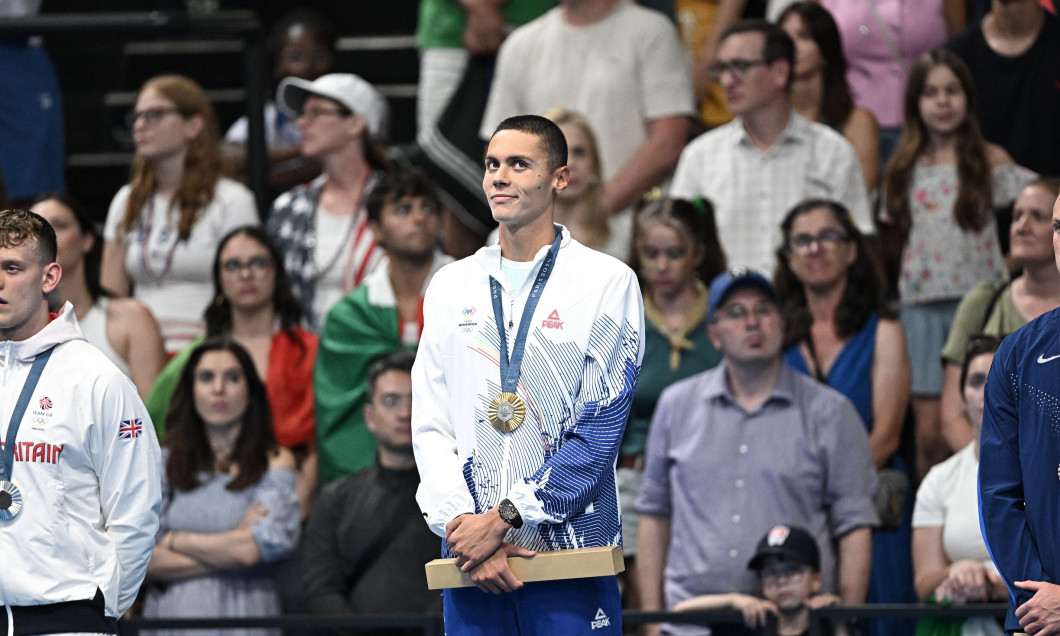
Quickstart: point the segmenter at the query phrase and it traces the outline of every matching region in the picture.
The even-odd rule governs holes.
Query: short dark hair
[[[984,334],[973,334],[968,337],[966,344],[965,357],[961,366],[959,388],[963,391],[968,375],[971,362],[974,358],[984,354],[992,354],[996,352],[1004,339],[1004,335]]]
[[[518,115],[503,120],[497,127],[493,134],[494,135],[503,130],[513,130],[536,136],[542,148],[547,153],[549,170],[553,171],[567,165],[568,151],[566,140],[564,134],[557,124],[542,116],[534,115]]]
[[[760,33],[764,36],[763,59],[770,64],[778,60],[785,60],[788,64],[788,76],[785,87],[789,88],[793,79],[795,59],[795,46],[791,37],[782,29],[778,25],[763,19],[756,18],[738,21],[723,32],[720,42],[733,35],[744,33]]]
[[[323,44],[333,55],[335,47],[337,30],[334,22],[317,10],[307,7],[300,7],[294,9],[282,16],[279,20],[270,30],[266,42],[266,46],[271,56],[275,60],[281,52],[289,30],[294,26],[301,25],[321,44]]]
[[[402,349],[393,351],[376,358],[370,363],[367,373],[366,394],[367,401],[372,402],[378,378],[383,374],[389,371],[396,370],[411,373],[416,354],[412,351]]]
[[[380,222],[383,209],[389,204],[406,197],[419,197],[427,199],[434,204],[436,209],[441,206],[437,195],[437,187],[424,171],[418,168],[412,168],[404,171],[396,171],[386,176],[368,195],[365,205],[369,221]]]
[[[55,262],[57,257],[57,242],[54,230],[44,218],[30,211],[22,209],[10,209],[0,212],[0,247],[7,248],[19,247],[29,241],[33,241],[40,265],[45,266]]]

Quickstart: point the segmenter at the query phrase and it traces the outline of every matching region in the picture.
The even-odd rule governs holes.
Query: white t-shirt
[[[350,232],[354,229],[357,214],[336,215],[318,207],[316,221],[316,237],[317,243],[313,255],[316,271],[323,272],[316,281],[313,306],[315,316],[325,317],[330,308],[347,293],[344,281],[345,266],[351,239]]]
[[[271,149],[280,146],[294,146],[299,145],[301,138],[300,130],[294,121],[281,113],[272,101],[265,103],[264,112],[266,140],[267,147]],[[225,135],[225,141],[239,143],[246,143],[248,132],[248,120],[246,116],[242,116],[229,128]]]
[[[978,507],[977,482],[978,461],[973,442],[946,460],[932,467],[922,482],[917,494],[912,520],[912,527],[943,527],[943,548],[948,559],[952,562],[963,559],[969,559],[993,566],[980,530]]]
[[[125,242],[125,270],[133,284],[133,296],[145,304],[159,322],[167,353],[177,352],[203,333],[203,311],[214,300],[211,270],[220,239],[231,230],[242,225],[259,225],[260,221],[252,193],[242,184],[223,178],[218,181],[213,198],[202,210],[186,241],[178,241],[179,209],[170,206],[170,200],[154,194],[146,203],[139,226],[119,237],[119,226],[124,216],[131,186],[123,186],[112,200],[104,228],[104,240]]]
[[[584,114],[598,139],[603,174],[609,181],[625,166],[648,138],[652,120],[678,115],[694,115],[694,100],[687,57],[674,26],[661,13],[626,2],[620,2],[611,13],[594,25],[573,28],[564,22],[561,8],[556,8],[515,30],[499,49],[495,76],[480,129],[480,137],[488,139],[498,124],[507,117],[524,114],[540,114],[552,107],[565,107]]]

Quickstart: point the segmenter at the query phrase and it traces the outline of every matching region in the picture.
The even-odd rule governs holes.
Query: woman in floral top
[[[999,243],[994,210],[1012,202],[1025,184],[1037,175],[1014,164],[1004,149],[984,141],[979,130],[971,75],[963,62],[950,51],[936,50],[923,54],[911,71],[905,99],[905,121],[898,146],[886,169],[883,182],[885,208],[882,222],[890,225],[905,239],[898,288],[901,304],[901,321],[906,332],[912,369],[913,406],[916,423],[917,468],[919,477],[948,454],[941,432],[940,407],[942,368],[939,356],[960,298],[980,281],[1004,279],[1007,271]]]

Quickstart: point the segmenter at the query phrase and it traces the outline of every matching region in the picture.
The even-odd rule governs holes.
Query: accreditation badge
[[[515,393],[507,392],[502,392],[493,399],[489,408],[489,416],[491,423],[499,432],[511,432],[515,430],[522,424],[525,417],[526,410],[524,402]]]
[[[13,482],[7,481],[0,481],[0,520],[10,520],[17,516],[23,507],[23,497],[21,491]]]

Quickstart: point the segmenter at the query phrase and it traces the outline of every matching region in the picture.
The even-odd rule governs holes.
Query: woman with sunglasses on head
[[[784,244],[777,251],[778,264],[774,276],[785,321],[785,356],[788,364],[839,391],[851,400],[866,426],[876,469],[893,468],[908,479],[908,472],[897,452],[910,393],[910,369],[902,327],[883,306],[882,282],[863,237],[844,206],[831,200],[809,199],[792,208],[781,225]],[[909,552],[910,535],[909,510],[911,495],[895,502],[897,527],[877,529],[873,535],[873,560],[868,602],[915,603]],[[904,634],[903,626],[897,621],[881,621],[880,633]]]
[[[131,171],[131,180],[112,200],[105,224],[101,279],[103,288],[118,296],[133,296],[145,304],[160,324],[168,354],[177,352],[203,333],[200,310],[210,300],[209,260],[215,251],[218,238],[235,226],[259,223],[254,197],[246,187],[222,176],[222,158],[214,113],[201,87],[187,77],[168,75],[149,79],[141,89],[128,121],[137,148]]]
[[[301,309],[293,295],[279,253],[260,227],[246,226],[234,229],[222,238],[213,261],[214,301],[208,305],[203,315],[207,326],[207,337],[228,337],[241,345],[252,359],[254,369],[264,385],[271,412],[274,437],[280,445],[293,451],[298,463],[297,489],[303,513],[307,512],[317,485],[317,469],[314,432],[313,372],[319,338],[300,327]],[[146,402],[156,428],[164,421],[179,380],[195,346],[190,346],[173,358],[162,371]]]
[[[275,442],[268,401],[249,354],[230,338],[210,338],[193,349],[183,370],[166,421],[167,432],[162,441],[164,466],[159,533],[147,573],[144,616],[148,618],[209,617],[217,618],[274,616],[280,614],[280,603],[271,565],[291,553],[298,541],[300,530],[293,454]],[[220,636],[279,635],[279,630],[216,630],[197,633]]]
[[[55,231],[58,250],[57,259],[62,269],[60,285],[50,303],[54,307],[61,306],[63,301],[71,302],[86,340],[101,350],[136,386],[141,399],[146,398],[166,359],[162,337],[157,322],[144,305],[132,298],[110,298],[99,285],[99,243],[94,226],[83,209],[70,196],[59,193],[41,194],[30,210],[48,221]]]
[[[369,226],[365,204],[368,195],[392,165],[379,144],[386,137],[389,117],[387,102],[370,83],[355,75],[334,73],[322,76],[311,82],[293,77],[285,78],[277,89],[277,105],[288,115],[296,118],[302,135],[301,148],[303,156],[320,162],[323,173],[310,183],[293,188],[275,200],[267,222],[268,232],[281,252],[296,295],[300,300],[305,323],[311,331],[319,332],[330,307],[360,283],[385,256]]]

